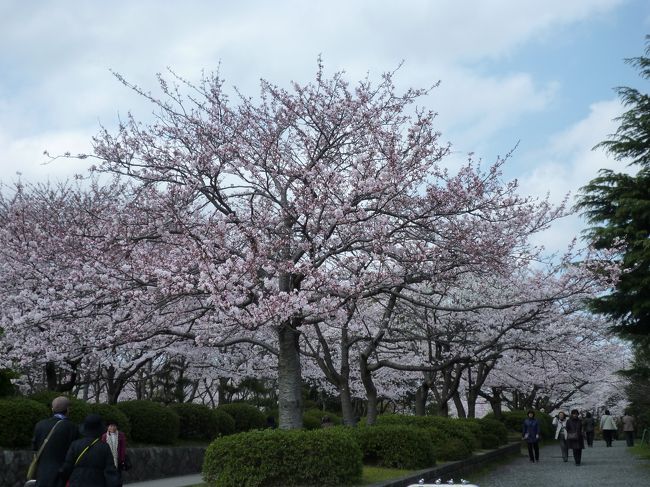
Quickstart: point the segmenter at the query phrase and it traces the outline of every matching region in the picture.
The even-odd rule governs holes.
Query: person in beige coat
[[[635,421],[633,416],[628,413],[630,412],[626,410],[625,414],[622,419],[623,426],[623,430],[626,438],[627,446],[629,447],[634,446],[634,439]]]

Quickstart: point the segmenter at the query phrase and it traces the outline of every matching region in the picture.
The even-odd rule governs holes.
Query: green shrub
[[[131,426],[127,415],[114,405],[99,403],[89,403],[88,405],[90,413],[94,413],[99,414],[106,425],[111,421],[117,422],[118,430],[122,432],[130,439],[131,437]]]
[[[50,410],[39,402],[27,399],[19,398],[0,399],[0,446],[9,448],[30,447],[34,427],[37,422],[50,416]]]
[[[238,433],[248,431],[254,429],[262,429],[266,427],[266,419],[263,413],[253,406],[245,403],[232,403],[219,406],[217,409],[230,415],[235,420],[235,431]]]
[[[412,426],[387,425],[384,426],[359,427],[353,430],[363,454],[364,464],[372,465],[390,468],[411,469],[420,469],[432,467],[435,463],[434,451],[430,436],[425,429]]]
[[[303,414],[303,428],[310,430],[317,429],[321,428],[322,418],[327,415],[331,420],[334,425],[339,425],[343,422],[340,417],[334,414],[317,409],[307,409]]]
[[[185,403],[179,403],[168,406],[178,414],[180,421],[179,437],[182,439],[195,440],[212,440],[218,437],[220,433],[218,419],[211,408],[201,404]]]
[[[47,407],[50,412],[52,402],[56,397],[63,396],[68,397],[70,404],[69,419],[80,426],[88,414],[90,414],[90,409],[87,402],[64,393],[46,390],[30,395],[28,398],[39,402]]]
[[[351,434],[342,428],[330,428],[313,431],[268,429],[260,431],[254,431],[218,438],[206,450],[203,468],[203,476],[209,485],[217,485],[221,487],[238,487],[245,485],[249,487],[300,486],[308,485],[337,486],[354,484],[360,481],[362,470],[362,457],[361,450]]]
[[[458,438],[450,438],[446,440],[438,440],[433,443],[434,455],[439,459],[443,461],[455,461],[464,459],[469,457],[472,453],[466,442]]]
[[[448,440],[453,438],[458,439],[464,442],[470,452],[481,447],[480,439],[473,433],[479,429],[474,425],[470,425],[467,420],[435,416],[384,415],[380,415],[377,420],[378,425],[392,424],[413,426],[425,428],[430,432],[435,443],[443,443]],[[437,455],[436,458],[442,458]]]
[[[133,400],[118,403],[116,407],[127,416],[131,426],[131,434],[133,441],[149,444],[172,444],[177,441],[179,433],[179,425],[180,421],[178,415],[171,409],[159,403],[141,400]]]
[[[232,416],[224,411],[217,409],[213,409],[212,413],[215,419],[217,426],[217,436],[221,436],[230,435],[235,433],[235,421]]]
[[[497,420],[489,418],[482,418],[477,421],[480,427],[481,433],[481,442],[483,446],[485,437],[497,437],[497,446],[506,444],[508,440],[508,431],[504,424]],[[493,441],[491,438],[486,443]],[[484,448],[490,448],[492,447],[482,446]]]
[[[503,423],[508,431],[516,432],[521,435],[524,420],[527,418],[527,411],[519,410],[514,410],[512,411],[506,411],[502,413],[502,417],[500,421]],[[535,417],[538,421],[540,425],[540,434],[542,439],[552,439],[554,435],[554,429],[552,425],[552,417],[545,413],[539,411],[535,411]],[[483,419],[494,419],[494,413],[490,413]]]
[[[501,444],[499,437],[493,434],[488,433],[481,436],[481,449],[493,449],[498,448]]]

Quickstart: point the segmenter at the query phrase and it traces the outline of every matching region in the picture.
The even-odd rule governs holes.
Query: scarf
[[[116,468],[118,468],[118,433],[117,431],[114,433],[106,433],[106,442],[109,446],[113,457]]]

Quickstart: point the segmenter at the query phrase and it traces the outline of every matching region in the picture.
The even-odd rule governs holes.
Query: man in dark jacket
[[[34,430],[32,445],[34,450],[38,451],[52,429],[57,425],[48,440],[39,458],[36,478],[39,487],[55,487],[57,483],[57,477],[59,469],[64,461],[66,452],[73,441],[79,437],[78,426],[68,419],[70,403],[68,398],[62,396],[54,399],[52,405],[53,416],[37,423]]]
[[[60,479],[64,481],[69,480],[69,487],[116,487],[120,484],[119,475],[114,463],[113,457],[109,445],[101,441],[101,437],[105,430],[101,417],[96,414],[90,414],[85,419],[81,429],[82,438],[73,442],[67,452],[64,464],[60,470]]]

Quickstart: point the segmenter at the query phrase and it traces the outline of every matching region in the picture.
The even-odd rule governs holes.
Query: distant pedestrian
[[[334,424],[329,416],[325,415],[327,416],[323,416],[321,420],[321,428],[328,428],[334,426]]]
[[[605,410],[605,413],[601,417],[600,421],[600,425],[607,448],[612,446],[612,439],[615,431],[617,431],[617,426],[615,418],[611,415],[609,410]]]
[[[32,444],[34,451],[38,451],[43,447],[42,451],[39,457],[36,478],[39,487],[57,487],[57,478],[59,469],[64,462],[66,453],[71,443],[79,437],[78,426],[68,419],[70,405],[70,401],[67,397],[61,396],[55,398],[52,402],[53,417],[39,421],[35,426]]]
[[[568,455],[567,436],[566,425],[567,421],[566,414],[562,411],[560,411],[553,420],[552,424],[556,427],[555,435],[555,439],[559,440],[562,456],[563,461],[566,462],[568,461]]]
[[[539,450],[540,428],[539,422],[535,418],[535,414],[533,410],[528,410],[527,417],[523,422],[522,433],[523,438],[527,443],[530,462],[539,462]]]
[[[592,412],[587,412],[586,417],[582,420],[583,428],[584,433],[586,438],[588,447],[593,447],[594,434],[595,430],[595,421],[591,413]]]
[[[81,427],[82,438],[73,442],[67,452],[64,463],[60,470],[60,477],[63,482],[69,481],[69,487],[116,487],[121,484],[119,477],[109,445],[101,441],[101,437],[105,430],[100,416],[96,414],[89,414]]]
[[[276,423],[275,418],[273,415],[269,415],[266,419],[266,427],[269,429],[275,429],[277,428],[277,424]]]
[[[635,420],[633,416],[629,414],[629,410],[626,410],[624,415],[622,419],[623,426],[623,430],[626,438],[626,442],[628,447],[634,446],[634,440]]]
[[[571,411],[570,418],[566,421],[567,443],[567,447],[572,450],[574,460],[576,465],[581,465],[581,461],[582,449],[584,449],[584,441],[582,427],[582,423],[579,417],[579,411],[575,409]]]

